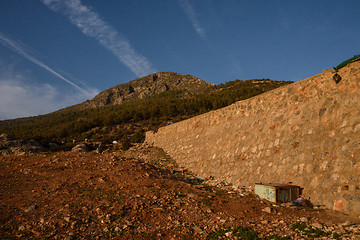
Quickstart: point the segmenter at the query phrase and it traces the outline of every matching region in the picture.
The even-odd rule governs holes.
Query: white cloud
[[[67,78],[63,76],[47,65],[35,57],[31,55],[27,49],[29,48],[25,46],[25,45],[15,41],[5,36],[1,33],[0,34],[0,43],[17,53],[21,56],[30,61],[49,72],[64,81],[71,85],[75,88],[80,91],[85,95],[89,97],[92,96],[93,93],[86,90]]]
[[[67,91],[69,92],[60,91],[50,84],[38,84],[32,83],[28,76],[19,72],[14,70],[14,66],[6,66],[8,67],[1,66],[0,73],[0,120],[45,114],[72,105],[77,104],[87,99],[85,95],[81,94],[77,91]],[[92,92],[93,97],[97,92]]]
[[[112,52],[119,60],[121,62],[131,70],[136,76],[140,77],[156,72],[151,66],[151,63],[146,58],[135,51],[132,47],[127,39],[123,37],[111,26],[102,19],[97,12],[82,4],[80,0],[41,0],[46,6],[52,10],[63,14],[76,26],[86,35],[94,38],[103,46]]]
[[[182,8],[190,20],[197,34],[203,39],[205,39],[205,32],[203,28],[200,24],[197,18],[197,14],[188,0],[179,0],[179,2]]]
[[[35,85],[27,85],[25,81],[10,79],[12,80],[6,80],[0,79],[0,119],[7,119],[39,115],[48,113],[72,105],[79,103],[84,100],[78,94],[68,94],[61,92],[61,93],[49,84]]]

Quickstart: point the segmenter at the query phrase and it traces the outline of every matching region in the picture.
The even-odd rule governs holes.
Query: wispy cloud
[[[180,5],[190,20],[197,34],[203,39],[207,38],[205,32],[203,28],[200,24],[197,18],[197,14],[192,6],[188,0],[179,0]]]
[[[91,92],[87,90],[86,90],[67,78],[60,74],[56,71],[43,62],[38,59],[34,56],[30,54],[29,48],[27,47],[23,44],[17,41],[15,41],[5,36],[1,33],[0,34],[0,43],[7,47],[26,59],[30,61],[49,72],[72,86],[76,89],[83,93],[83,95],[84,95],[89,98],[94,96],[94,93],[91,89]]]
[[[135,51],[127,39],[123,37],[111,26],[102,19],[97,12],[82,4],[80,0],[41,0],[47,7],[56,12],[63,14],[76,26],[86,35],[94,38],[103,46],[112,52],[119,60],[121,62],[131,70],[136,76],[141,77],[155,72],[150,63],[149,60]]]
[[[5,67],[1,66],[0,73],[0,120],[31,116],[42,114],[44,114],[84,101],[84,97],[76,91],[68,91],[64,92],[59,90],[47,83],[45,84],[38,84],[30,83],[29,76],[25,75],[17,70],[14,71],[13,67]]]

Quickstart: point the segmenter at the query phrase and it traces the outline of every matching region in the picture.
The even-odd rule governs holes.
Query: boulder
[[[87,145],[84,143],[80,143],[82,144],[79,144],[74,147],[73,147],[71,151],[74,152],[88,152],[88,150],[89,150]]]

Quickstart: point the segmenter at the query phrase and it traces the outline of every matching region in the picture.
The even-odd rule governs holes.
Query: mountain
[[[127,83],[118,85],[101,92],[92,99],[78,105],[77,108],[83,109],[101,107],[107,105],[115,105],[134,100],[147,98],[164,92],[175,90],[179,90],[183,91],[184,95],[190,96],[199,93],[203,93],[212,89],[215,85],[204,81],[196,77],[189,75],[184,75],[172,72],[161,72],[153,74],[137,79],[133,80]]]
[[[100,93],[92,99],[76,105],[68,107],[52,113],[40,116],[0,121],[0,134],[5,133],[24,140],[34,139],[41,144],[49,146],[55,142],[59,144],[63,142],[69,149],[73,143],[73,140],[79,141],[90,140],[108,144],[114,140],[130,147],[132,142],[141,142],[144,138],[144,131],[155,130],[169,122],[177,122],[204,113],[227,106],[237,101],[246,99],[293,82],[275,81],[267,79],[237,80],[215,85],[204,81],[194,76],[168,72],[161,72],[143,77],[111,88]]]

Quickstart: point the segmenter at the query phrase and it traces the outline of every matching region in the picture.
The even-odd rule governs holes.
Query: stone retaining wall
[[[324,70],[322,73],[284,87],[279,88],[256,97],[233,104],[225,108],[214,111],[171,125],[159,129],[158,133],[148,132],[146,138],[146,142],[162,148],[182,166],[201,176],[206,177],[212,176],[232,183],[237,186],[252,185],[256,182],[286,183],[291,182],[304,188],[304,195],[314,203],[345,212],[360,214],[360,77],[360,62],[355,62],[339,70],[342,80],[338,85],[332,80],[335,70]]]

